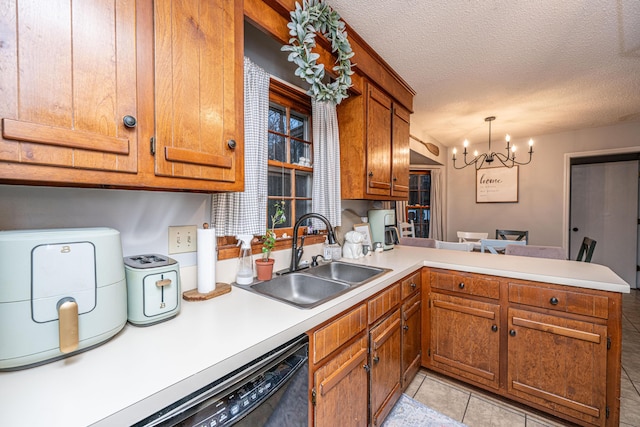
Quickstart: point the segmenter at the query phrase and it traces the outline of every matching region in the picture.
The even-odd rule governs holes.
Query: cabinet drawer
[[[467,273],[451,272],[431,271],[431,287],[460,293],[466,295],[473,295],[495,299],[499,299],[500,289],[500,284],[499,280],[491,278],[487,276],[478,275]]]
[[[365,330],[367,325],[367,316],[366,305],[362,304],[328,324],[313,332],[313,364],[317,363],[321,360],[344,344],[359,333]]]
[[[583,315],[605,319],[608,319],[608,297],[584,292],[552,288],[533,285],[513,283],[509,283],[509,302],[549,309],[564,312]]]
[[[401,299],[400,296],[401,295],[400,288],[400,282],[397,282],[381,293],[371,299],[368,303],[368,308],[369,324],[373,323],[399,304]]]
[[[421,275],[420,271],[416,272],[405,278],[401,281],[401,298],[404,300],[412,294],[421,290]]]

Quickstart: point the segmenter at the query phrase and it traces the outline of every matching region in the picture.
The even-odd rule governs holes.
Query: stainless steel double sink
[[[352,264],[343,262],[335,261],[332,262],[285,275],[275,277],[270,280],[247,285],[235,285],[242,288],[289,304],[301,308],[308,309],[317,306],[385,274],[391,270],[382,268]]]

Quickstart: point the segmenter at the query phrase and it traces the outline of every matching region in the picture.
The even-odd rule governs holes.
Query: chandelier
[[[471,161],[467,161],[467,149],[469,142],[465,138],[464,145],[464,165],[460,166],[456,166],[456,160],[457,149],[453,148],[453,165],[455,169],[462,169],[468,166],[474,165],[476,170],[481,169],[485,165],[485,167],[491,167],[496,159],[505,167],[510,168],[516,165],[525,165],[531,162],[533,151],[533,140],[529,139],[529,159],[525,162],[516,161],[516,145],[510,145],[510,136],[506,134],[506,150],[507,154],[497,153],[491,151],[491,122],[497,118],[495,116],[485,117],[484,121],[489,122],[489,148],[488,152],[478,155],[478,151],[473,152],[474,157]]]

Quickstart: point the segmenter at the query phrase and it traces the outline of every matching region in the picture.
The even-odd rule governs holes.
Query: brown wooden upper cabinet
[[[35,1],[0,0],[0,26],[2,33],[0,44],[0,115],[2,122],[2,139],[0,143],[0,160],[8,163],[0,166],[0,177],[65,181],[66,168],[85,171],[108,171],[117,174],[137,174],[137,134],[134,123],[137,112],[136,79],[136,5],[132,2],[109,3],[90,1]]]
[[[2,130],[0,146],[0,182],[207,191],[241,191],[243,187],[243,12],[241,0],[192,0],[179,2],[142,0],[105,3],[97,0],[72,1],[0,0],[0,26],[2,30],[0,49],[0,115]]]
[[[235,107],[242,101],[242,68],[242,58],[237,55],[237,45],[242,46],[242,32],[238,38],[237,26],[242,27],[242,20],[227,18],[236,12],[236,2],[224,0],[195,0],[184,2],[176,2],[169,0],[155,0],[155,111],[156,115],[155,170],[157,175],[181,177],[213,181],[235,182],[242,171],[242,145],[243,111]]]
[[[341,149],[342,197],[346,199],[373,199],[402,200],[408,198],[409,182],[409,136],[410,112],[392,99],[389,95],[367,81],[364,93],[345,100],[338,108]]]

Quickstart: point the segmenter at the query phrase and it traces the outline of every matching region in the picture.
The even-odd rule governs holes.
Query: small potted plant
[[[276,235],[274,230],[276,226],[285,222],[286,221],[286,217],[284,209],[285,205],[285,200],[274,204],[275,211],[271,218],[271,228],[267,230],[265,235],[262,236],[263,242],[262,252],[263,254],[262,258],[256,260],[256,271],[258,280],[268,280],[272,279],[274,260],[270,258],[271,251],[275,248],[276,242]]]

